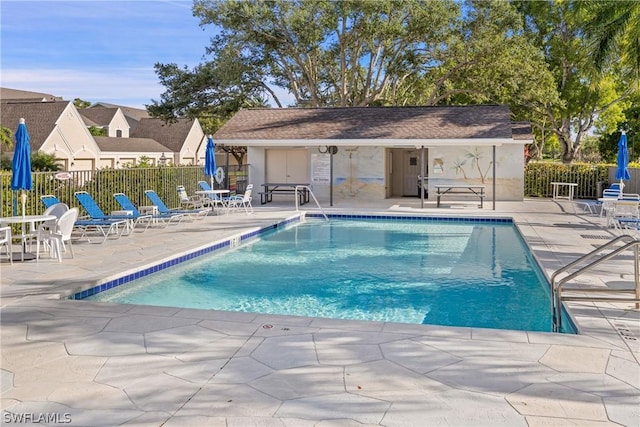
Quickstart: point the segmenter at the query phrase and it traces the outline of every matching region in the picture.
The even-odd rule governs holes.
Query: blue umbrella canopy
[[[204,171],[205,175],[210,177],[211,182],[211,186],[213,189],[213,179],[216,173],[215,149],[215,145],[211,136],[209,136],[208,141],[206,146]]]
[[[615,179],[620,180],[621,186],[621,192],[623,187],[623,180],[630,180],[630,174],[628,168],[628,164],[629,160],[628,156],[627,139],[626,133],[622,131],[618,144],[617,166],[615,174]]]
[[[26,195],[25,190],[32,190],[31,158],[30,139],[24,119],[21,118],[17,129],[15,133],[16,144],[14,148],[14,153],[12,163],[12,168],[11,189],[15,191],[22,190],[21,198],[22,202],[22,214],[25,215]],[[16,215],[17,206],[14,206],[14,215]]]

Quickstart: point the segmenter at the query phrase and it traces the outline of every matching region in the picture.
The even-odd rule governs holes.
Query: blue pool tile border
[[[464,223],[468,222],[481,223],[503,223],[512,224],[514,219],[507,217],[459,217],[437,216],[423,216],[401,215],[386,215],[364,214],[327,214],[328,219],[355,219],[378,220],[394,220],[409,221],[432,222],[459,222]],[[306,218],[324,218],[324,215],[320,213],[308,213],[306,213]]]
[[[303,215],[293,217],[271,225],[237,236],[233,236],[228,239],[210,246],[146,268],[114,279],[75,293],[66,298],[73,300],[80,300],[108,290],[173,266],[213,252],[231,247],[233,241],[244,241],[260,235],[301,221]],[[512,218],[496,217],[455,217],[421,216],[385,215],[363,214],[328,214],[329,219],[342,219],[391,220],[437,222],[439,221],[466,223],[470,222],[479,223],[513,223]],[[323,214],[306,212],[305,218],[324,218]]]

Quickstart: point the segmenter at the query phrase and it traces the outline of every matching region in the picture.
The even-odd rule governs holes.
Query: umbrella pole
[[[25,191],[23,189],[21,192],[21,200],[22,210],[22,214],[23,218],[25,216],[26,202],[27,196]]]

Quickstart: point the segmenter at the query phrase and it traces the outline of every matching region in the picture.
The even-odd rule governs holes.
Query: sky
[[[80,99],[91,102],[104,102],[139,108],[158,99],[165,90],[154,71],[154,63],[173,63],[191,68],[203,61],[206,49],[214,32],[214,27],[200,27],[198,19],[191,15],[192,0],[46,0],[42,1],[20,0],[1,0],[0,5],[0,87],[40,92],[60,96],[66,100]]]

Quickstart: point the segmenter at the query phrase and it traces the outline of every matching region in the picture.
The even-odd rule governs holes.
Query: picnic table
[[[482,208],[485,195],[485,185],[457,184],[437,184],[433,186],[436,188],[437,203],[437,207],[440,207],[441,197],[445,196],[454,195],[459,195],[463,194],[476,196],[480,199],[480,203],[479,207]]]
[[[273,195],[283,194],[284,195],[295,195],[297,186],[303,187],[298,190],[298,200],[300,205],[303,205],[309,202],[309,193],[308,189],[309,183],[264,183],[260,185],[264,190],[259,192],[261,199],[261,204],[271,203],[273,199]]]

